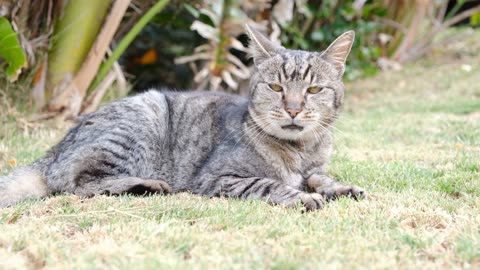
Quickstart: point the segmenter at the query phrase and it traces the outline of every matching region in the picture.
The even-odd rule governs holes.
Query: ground
[[[359,185],[369,191],[369,199],[361,201],[344,199],[328,204],[324,210],[302,214],[298,209],[287,209],[257,201],[240,201],[232,199],[211,199],[185,194],[169,196],[136,197],[126,196],[83,199],[72,195],[56,196],[40,201],[30,201],[0,211],[0,268],[103,268],[126,269],[220,268],[329,269],[429,269],[480,268],[480,79],[479,32],[469,42],[453,43],[435,50],[429,58],[404,66],[403,70],[384,72],[374,77],[348,83],[344,113],[336,125],[336,149],[328,172],[343,182]],[[52,128],[51,124],[30,124],[14,107],[7,107],[8,101],[4,98],[0,115],[0,171],[4,174],[39,157],[65,133],[65,128]]]

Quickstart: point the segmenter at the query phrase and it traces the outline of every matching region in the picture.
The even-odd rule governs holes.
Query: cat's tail
[[[13,205],[27,199],[40,199],[50,194],[51,192],[46,183],[46,178],[41,171],[32,165],[22,167],[17,169],[8,175],[4,176],[0,176],[0,208],[1,208]]]

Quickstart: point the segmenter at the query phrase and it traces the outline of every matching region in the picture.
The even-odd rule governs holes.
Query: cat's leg
[[[232,176],[226,176],[219,178],[217,182],[220,187],[216,188],[220,195],[245,199],[248,198],[253,198],[260,199],[270,202],[268,203],[283,205],[289,207],[294,207],[300,203],[309,211],[323,208],[325,201],[324,197],[322,195],[315,193],[307,193],[289,186],[277,180],[266,178],[253,177],[247,178]]]
[[[172,188],[164,181],[160,180],[147,179],[143,179],[135,177],[124,177],[126,178],[110,179],[102,179],[84,183],[76,188],[74,194],[84,197],[89,197],[102,194],[113,195],[124,194],[124,193],[137,195],[141,195],[157,193],[162,194],[167,194],[172,192]]]
[[[306,180],[306,184],[308,188],[324,196],[328,200],[332,200],[343,196],[350,197],[357,199],[362,199],[366,198],[366,192],[361,188],[357,186],[353,185],[345,185],[325,175],[319,174],[313,174]]]

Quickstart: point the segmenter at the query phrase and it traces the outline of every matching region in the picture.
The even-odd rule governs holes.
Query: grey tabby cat
[[[342,82],[346,59],[354,40],[354,31],[346,32],[334,41],[324,52],[318,53],[286,49],[273,43],[261,34],[247,26],[247,31],[251,39],[255,69],[251,77],[249,98],[211,92],[199,92],[181,93],[151,91],[111,103],[90,114],[83,116],[59,144],[53,147],[46,155],[30,165],[19,169],[7,176],[0,177],[0,207],[10,206],[27,198],[41,198],[54,193],[72,193],[87,197],[97,194],[118,194],[173,193],[185,191],[208,196],[221,196],[245,199],[256,198],[275,204],[294,206],[301,204],[308,210],[321,209],[328,200],[343,196],[363,198],[366,192],[355,186],[342,185],[326,175],[323,168],[330,156],[332,147],[332,136],[331,127],[342,105],[344,94],[344,86]]]

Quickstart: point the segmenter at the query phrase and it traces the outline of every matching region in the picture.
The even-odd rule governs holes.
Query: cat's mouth
[[[291,130],[295,130],[302,131],[304,128],[301,126],[293,124],[288,125],[280,127],[283,129]]]

